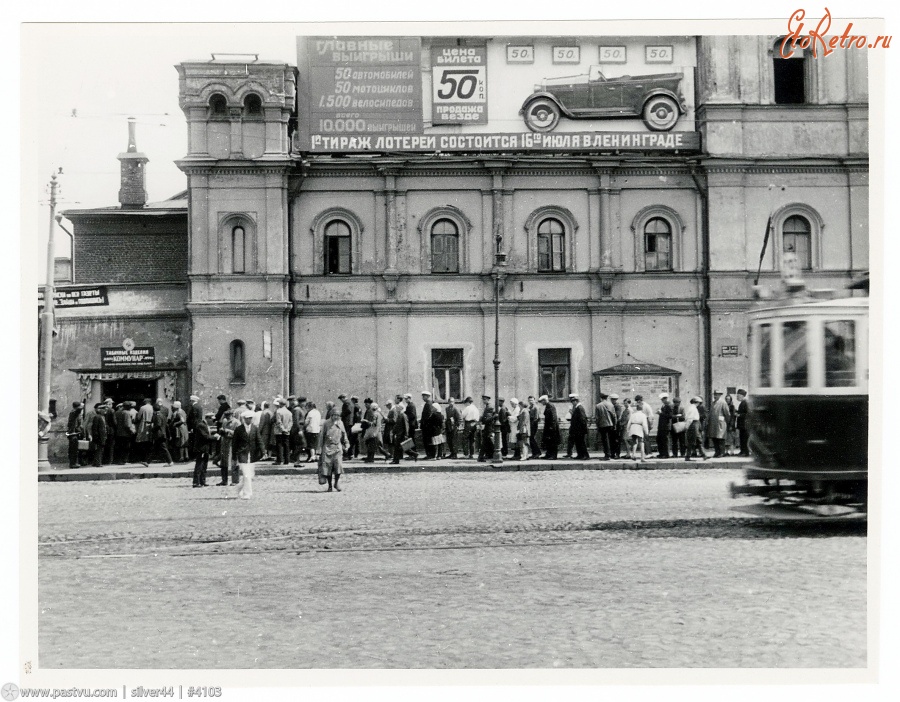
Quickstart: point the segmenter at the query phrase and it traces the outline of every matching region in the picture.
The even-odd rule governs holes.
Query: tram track
[[[235,554],[249,555],[268,553],[340,553],[384,551],[461,549],[589,544],[601,545],[611,540],[660,539],[708,539],[767,540],[782,539],[857,538],[867,536],[866,524],[855,522],[810,523],[804,522],[779,522],[763,519],[727,517],[723,518],[625,520],[601,522],[592,521],[528,524],[515,527],[494,525],[472,526],[364,528],[340,529],[296,529],[269,534],[247,532],[213,537],[190,533],[97,535],[93,537],[39,543],[41,558],[88,558],[117,557],[127,554],[137,556],[189,556]]]

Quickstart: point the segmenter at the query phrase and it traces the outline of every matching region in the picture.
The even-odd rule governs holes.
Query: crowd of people
[[[558,459],[562,435],[557,409],[546,395],[519,400],[482,396],[480,409],[470,396],[459,402],[452,397],[445,405],[434,401],[430,391],[423,391],[420,411],[410,394],[397,395],[383,407],[371,399],[340,394],[335,402],[327,402],[323,412],[303,396],[276,397],[259,405],[251,400],[238,400],[233,408],[225,395],[219,395],[217,411],[205,413],[198,396],[192,394],[186,409],[177,400],[168,408],[162,399],[115,403],[110,398],[88,409],[76,401],[68,418],[69,466],[137,463],[194,461],[193,487],[205,487],[209,463],[219,467],[221,486],[236,485],[240,498],[252,496],[253,464],[270,459],[276,465],[317,463],[321,483],[338,492],[344,461],[360,457],[370,464],[379,457],[396,465],[405,460],[471,459],[486,463],[495,455],[496,420],[500,420],[500,455],[513,460]],[[655,431],[657,457],[710,458],[703,446],[712,446],[714,458],[732,454],[748,456],[748,405],[744,389],[737,392],[737,401],[716,389],[712,408],[708,412],[699,396],[686,403],[665,393],[658,395],[661,405],[655,412],[642,395],[620,399],[617,394],[602,394],[593,412],[601,461],[625,458],[645,462],[650,455],[651,433]],[[570,394],[565,459],[590,460],[587,446],[589,430],[588,413],[578,394]],[[419,431],[425,455],[420,457],[415,438]]]

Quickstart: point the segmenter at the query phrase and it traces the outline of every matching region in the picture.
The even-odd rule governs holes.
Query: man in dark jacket
[[[543,451],[545,460],[556,460],[558,456],[558,447],[560,439],[560,434],[559,423],[556,408],[549,400],[548,395],[542,395],[539,400],[540,404],[544,405]]]
[[[117,406],[114,416],[115,434],[116,434],[115,445],[115,462],[118,464],[124,464],[130,461],[133,443],[136,430],[131,415],[128,411],[127,402],[124,402]]]
[[[501,430],[500,429],[501,439],[501,453],[503,457],[507,456],[509,448],[508,443],[509,421],[510,412],[505,405],[505,398],[498,398],[498,408]]]
[[[540,417],[540,412],[534,396],[528,396],[528,403],[529,425],[529,449],[531,454],[528,459],[535,459],[540,458],[541,452],[540,447],[537,441],[537,435]]]
[[[435,447],[432,442],[433,437],[436,435],[432,420],[432,415],[434,411],[431,392],[426,391],[422,391],[423,407],[420,420],[421,433],[426,455],[426,460],[433,460],[436,455]]]
[[[482,431],[482,436],[481,449],[478,458],[478,462],[485,462],[493,459],[495,449],[494,442],[494,420],[495,412],[492,406],[490,396],[483,395],[484,408],[480,420]]]
[[[747,392],[740,388],[737,392],[738,401],[736,426],[739,434],[740,456],[750,456],[748,441],[749,441],[749,404],[747,400]]]
[[[214,413],[208,413],[203,420],[195,428],[195,446],[196,456],[193,477],[193,487],[205,487],[209,457],[218,437],[215,422],[215,417]]]
[[[93,467],[101,467],[103,452],[106,443],[107,435],[107,424],[105,414],[106,408],[105,404],[97,403],[94,407],[94,413],[91,419],[90,432],[91,441],[90,446]]]
[[[77,401],[73,402],[72,409],[68,415],[67,430],[69,468],[74,469],[79,468],[78,443],[83,435],[83,416],[84,412],[82,403]]]
[[[586,446],[588,430],[587,418],[585,409],[577,394],[569,394],[569,400],[572,404],[572,412],[569,429],[571,442],[576,451],[575,459],[582,460],[590,459]]]
[[[340,414],[341,421],[344,426],[345,432],[349,441],[351,435],[351,431],[353,423],[353,408],[350,400],[345,393],[339,394],[338,399],[341,403]],[[350,459],[349,450],[344,453],[344,459]]]
[[[446,439],[449,453],[448,458],[453,459],[457,459],[456,443],[457,433],[460,426],[461,418],[460,412],[455,405],[455,399],[451,397],[448,403],[445,414],[446,414],[445,425]]]
[[[403,397],[403,401],[406,403],[405,412],[409,425],[408,428],[408,438],[412,439],[415,443],[416,432],[419,428],[418,413],[415,405],[410,394],[406,393]]]
[[[608,395],[604,393],[600,393],[601,402],[596,405],[595,410],[595,420],[598,436],[598,444],[603,449],[604,455],[600,460],[611,460],[613,453],[613,443],[612,441],[616,426],[616,420],[615,409]]]
[[[107,429],[106,442],[103,451],[103,463],[107,465],[114,463],[115,443],[115,438],[116,434],[115,430],[114,405],[112,398],[106,398],[105,403],[105,411],[104,415],[107,425]]]
[[[199,397],[195,395],[190,395],[190,405],[187,411],[187,419],[186,423],[189,434],[189,444],[192,454],[196,453],[196,442],[195,433],[198,426],[203,423],[204,412]]]
[[[402,398],[397,395],[397,403],[391,411],[392,417],[391,441],[393,458],[392,463],[394,465],[400,464],[404,454],[402,443],[410,438],[409,427],[409,421],[402,404]]]
[[[659,419],[657,425],[657,448],[661,459],[669,458],[669,452],[668,441],[672,426],[673,414],[673,410],[668,393],[663,393],[659,395],[662,405],[657,412]]]

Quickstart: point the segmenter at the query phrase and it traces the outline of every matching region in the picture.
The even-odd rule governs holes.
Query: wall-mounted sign
[[[581,60],[580,57],[580,46],[552,46],[552,62],[555,64],[579,64]]]
[[[645,63],[673,63],[674,57],[673,45],[649,45],[645,47]]]
[[[534,63],[534,45],[508,45],[507,50],[506,59],[508,64],[530,64]]]
[[[376,135],[419,134],[423,129],[422,109],[421,46],[419,37],[298,37],[300,133],[314,135],[350,134],[371,136]]]
[[[737,357],[739,354],[739,345],[722,345],[721,348],[721,356],[726,357]]]
[[[107,286],[93,286],[91,287],[68,288],[62,290],[54,288],[54,307],[59,308],[83,307],[92,306],[104,306],[109,305]],[[38,292],[38,306],[43,308],[44,300],[44,291],[42,287]]]
[[[126,368],[151,368],[155,367],[155,358],[154,347],[134,347],[130,350],[120,347],[116,348],[101,348],[101,369]]]
[[[432,121],[434,125],[447,124],[487,124],[487,62],[486,47],[455,46],[434,46],[431,51],[432,65]]]
[[[311,142],[312,150],[318,152],[382,152],[386,151],[451,152],[476,152],[542,151],[565,150],[583,152],[638,152],[661,151],[695,151],[700,149],[700,137],[698,132],[651,132],[528,133],[478,134],[443,134],[404,136],[337,136],[313,135]]]
[[[627,47],[624,45],[601,45],[599,48],[599,63],[617,64],[619,63],[623,64],[627,62]]]

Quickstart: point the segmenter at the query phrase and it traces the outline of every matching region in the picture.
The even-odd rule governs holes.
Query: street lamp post
[[[500,407],[499,372],[500,365],[499,344],[499,316],[500,282],[503,275],[501,271],[506,261],[506,254],[500,251],[502,236],[496,235],[495,264],[493,273],[494,283],[495,323],[495,336],[494,375],[495,409],[493,426],[494,444],[493,463],[503,463],[501,449],[502,442],[501,435]]]
[[[57,174],[52,175],[50,187],[50,219],[47,258],[47,268],[43,309],[41,316],[41,338],[39,376],[39,411],[49,415],[50,407],[50,395],[51,369],[54,323],[54,267],[55,257],[54,246],[55,214],[57,191]],[[38,469],[50,468],[49,455],[49,436],[45,433],[40,433],[38,439]]]

